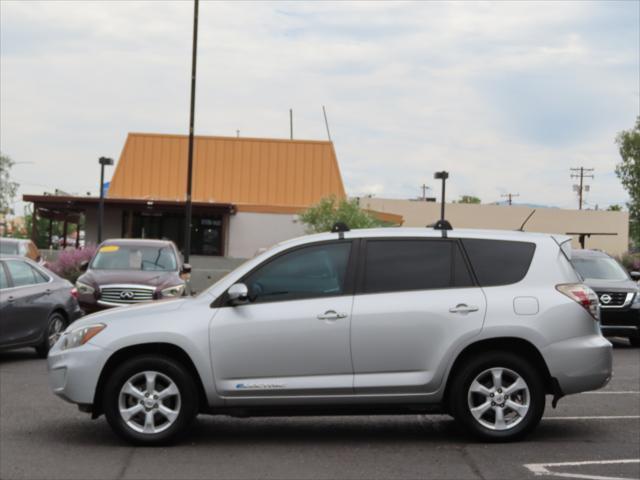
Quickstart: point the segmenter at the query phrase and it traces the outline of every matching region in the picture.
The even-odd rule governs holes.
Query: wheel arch
[[[551,375],[545,360],[539,350],[530,342],[524,339],[517,337],[496,337],[477,341],[469,345],[462,350],[455,359],[447,377],[445,391],[443,397],[443,404],[445,408],[449,408],[449,395],[453,381],[458,372],[469,358],[490,351],[508,352],[525,358],[542,374],[545,387],[545,393],[552,394],[559,398],[562,394],[559,389],[557,382]]]
[[[106,381],[114,370],[125,361],[140,355],[150,354],[167,357],[179,362],[189,371],[195,380],[199,396],[199,407],[201,412],[207,412],[209,406],[203,383],[193,361],[187,352],[175,344],[158,342],[152,343],[140,344],[124,347],[114,352],[106,362],[102,369],[95,389],[93,403],[91,408],[92,418],[96,418],[103,413],[102,397]]]

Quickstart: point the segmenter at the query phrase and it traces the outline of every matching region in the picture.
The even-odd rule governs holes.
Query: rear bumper
[[[552,377],[556,379],[561,390],[564,395],[599,389],[608,383],[612,375],[612,344],[602,336],[597,334],[574,338],[552,344],[543,349],[542,352]]]

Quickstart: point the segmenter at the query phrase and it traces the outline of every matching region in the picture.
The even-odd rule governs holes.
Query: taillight
[[[579,304],[588,311],[593,318],[597,320],[599,319],[599,302],[597,296],[593,290],[584,284],[561,284],[556,285],[556,289]]]
[[[76,287],[72,288],[70,292],[71,296],[77,299],[78,299],[78,291]]]

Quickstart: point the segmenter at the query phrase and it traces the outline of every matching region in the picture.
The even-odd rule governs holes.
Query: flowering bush
[[[81,249],[69,249],[61,251],[56,261],[50,264],[48,268],[58,275],[74,283],[81,274],[80,265],[83,261],[90,261],[96,251],[96,247],[93,245],[88,245]]]

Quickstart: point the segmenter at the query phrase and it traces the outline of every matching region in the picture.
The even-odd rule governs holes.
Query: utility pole
[[[584,185],[584,178],[594,178],[594,176],[591,172],[595,170],[592,168],[577,167],[575,168],[570,168],[571,173],[570,178],[579,178],[579,185],[573,185],[573,189],[578,192],[579,200],[579,210],[582,210],[583,202],[583,191],[589,191],[590,189],[589,185]]]
[[[198,14],[199,0],[194,0],[193,44],[192,49],[191,95],[190,104],[190,117],[188,149],[187,190],[185,224],[184,247],[183,257],[185,263],[188,263],[191,243],[192,200],[192,181],[193,159],[194,127],[195,98],[196,78],[197,41],[198,31]]]
[[[509,193],[505,194],[502,194],[501,197],[508,198],[508,205],[511,206],[512,204],[512,198],[514,197],[518,197],[520,196],[519,193]]]
[[[431,189],[431,187],[429,187],[425,184],[424,183],[421,187],[422,191],[422,201],[426,201],[426,191]]]

